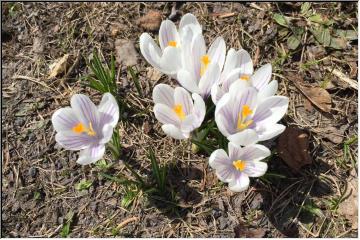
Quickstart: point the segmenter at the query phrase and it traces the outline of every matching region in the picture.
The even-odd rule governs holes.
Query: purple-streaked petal
[[[164,50],[167,46],[168,48],[168,43],[171,41],[176,41],[177,44],[181,44],[179,42],[179,36],[175,25],[172,21],[168,20],[166,20],[162,22],[159,30],[159,43],[162,50]]]
[[[250,181],[248,176],[246,174],[238,172],[236,176],[234,181],[230,182],[229,185],[229,189],[234,192],[241,192],[247,189],[249,185]]]
[[[256,130],[257,132],[259,137],[259,141],[263,141],[271,139],[277,136],[282,133],[285,129],[285,126],[280,124],[271,124],[269,125],[263,125],[259,127],[258,126]]]
[[[278,82],[275,80],[274,80],[269,83],[269,84],[264,87],[259,91],[258,95],[259,103],[267,98],[275,95],[277,91],[278,87]]]
[[[79,157],[77,161],[78,164],[85,165],[93,163],[101,159],[103,156],[105,152],[105,145],[101,144],[97,144],[85,149],[80,151]]]
[[[181,104],[182,106],[182,110],[184,111],[185,115],[187,115],[193,112],[193,102],[191,96],[188,91],[181,87],[176,87],[174,93],[175,104]]]
[[[202,34],[198,34],[198,35],[194,37],[192,44],[192,50],[191,48],[192,56],[193,68],[195,79],[200,79],[201,59],[206,53],[206,47],[204,38]],[[209,60],[212,61],[212,59]]]
[[[211,97],[214,104],[216,105],[221,98],[225,93],[221,87],[220,87],[216,84],[214,84],[211,89]]]
[[[235,175],[235,170],[225,151],[222,149],[218,149],[211,154],[209,160],[209,166],[216,170],[216,174],[221,181],[225,182],[229,182],[233,180]]]
[[[173,110],[166,105],[159,103],[154,106],[154,112],[155,116],[158,120],[159,121],[164,124],[172,124],[176,126],[180,126],[180,120],[179,118]]]
[[[62,108],[57,110],[52,116],[52,123],[54,128],[57,132],[70,130],[80,122],[79,118],[78,118],[76,113],[72,108],[68,107],[64,108]]]
[[[89,127],[90,122],[91,123],[93,127],[97,128],[98,125],[99,127],[99,113],[97,108],[91,100],[86,95],[80,94],[76,94],[72,96],[71,101],[71,106],[77,114],[83,124]]]
[[[170,124],[164,124],[163,126],[162,124],[162,129],[165,133],[167,135],[173,138],[181,140],[181,139],[185,139],[189,137],[189,133],[183,132],[179,128],[174,125]]]
[[[91,145],[97,142],[97,139],[93,137],[86,134],[78,134],[71,131],[61,131],[56,134],[55,137],[56,142],[67,150],[81,150],[87,148]]]
[[[219,67],[220,72],[223,68],[224,63],[225,61],[226,47],[224,39],[221,37],[217,37],[211,45],[208,51],[208,54],[212,63],[216,63],[220,66]]]
[[[231,135],[227,137],[227,139],[237,145],[245,146],[248,145],[253,144],[259,141],[259,138],[255,130],[251,129],[246,129],[242,131]]]
[[[233,69],[237,68],[238,64],[237,52],[232,48],[227,52],[227,53],[225,61],[224,66],[222,73],[222,77],[224,77],[228,75]]]
[[[238,59],[239,65],[238,65],[241,70],[242,74],[251,75],[253,74],[253,63],[251,57],[247,51],[243,49],[242,49],[238,51]]]
[[[200,93],[200,90],[198,86],[196,81],[191,73],[185,70],[179,70],[177,74],[177,79],[180,85],[189,91],[193,93]]]
[[[241,146],[237,145],[232,142],[230,142],[229,141],[228,146],[229,157],[231,161],[239,160],[243,160],[240,158],[239,159],[240,153],[241,155],[242,150]]]
[[[143,56],[146,60],[149,63],[154,67],[160,70],[161,70],[160,63],[160,61],[162,53],[161,49],[156,44],[149,34],[147,33],[143,33],[140,37],[140,50]]]
[[[101,101],[98,107],[98,111],[100,112],[100,127],[105,125],[109,123],[112,127],[115,127],[118,122],[119,116],[119,108],[116,100],[113,95],[109,93],[105,93],[103,96]]]
[[[181,123],[181,131],[184,132],[191,132],[198,127],[199,127],[198,120],[197,122],[197,118],[194,114],[190,114],[185,117],[185,118]]]
[[[110,141],[113,133],[113,129],[114,129],[112,125],[110,124],[105,124],[102,128],[102,137],[99,142],[101,144],[105,144]]]
[[[272,72],[272,68],[271,64],[267,64],[255,71],[255,72],[251,77],[251,79],[253,86],[260,90],[268,84],[271,78]]]
[[[201,78],[199,84],[200,94],[204,99],[209,96],[211,89],[212,86],[219,80],[220,74],[220,69],[218,65],[218,64],[211,63],[204,75]]]
[[[197,119],[197,127],[199,127],[203,121],[206,113],[206,106],[204,101],[200,95],[193,92],[192,97],[194,101],[194,114],[196,115]]]
[[[251,110],[251,111],[255,112],[255,108],[257,103],[257,91],[256,89],[252,87],[248,87],[244,89],[243,90],[243,85],[239,84],[237,82],[232,85],[230,90],[229,92],[233,101],[230,103],[232,106],[232,116],[235,124],[237,122],[239,115],[240,112],[241,114],[244,105],[247,105]]]
[[[265,125],[270,125],[278,122],[285,114],[287,112],[289,100],[287,97],[283,96],[274,96],[266,98],[266,101],[262,101],[258,106],[253,117],[253,121],[257,124],[262,125],[267,124]]]
[[[242,160],[247,161],[245,162],[257,161],[261,160],[267,157],[271,154],[270,150],[266,147],[262,145],[258,144],[252,144],[254,145],[250,145],[246,146],[243,148],[242,149],[237,157]]]
[[[258,177],[263,176],[266,172],[268,168],[268,166],[266,163],[262,162],[247,162],[244,171],[244,173],[250,177]]]
[[[174,100],[174,89],[170,86],[166,84],[157,84],[154,88],[153,90],[152,97],[155,104],[162,103],[160,104],[164,104],[170,107],[173,107],[175,103]]]

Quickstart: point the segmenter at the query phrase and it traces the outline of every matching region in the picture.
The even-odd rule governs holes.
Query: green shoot
[[[92,183],[92,181],[84,179],[82,180],[77,184],[75,185],[75,189],[80,191],[89,189],[91,187]]]
[[[134,72],[136,71],[130,66],[128,68],[128,72],[130,73],[131,77],[133,80],[138,93],[141,98],[143,95],[141,85],[139,81],[138,72],[139,71]]]
[[[154,153],[152,149],[150,148],[148,155],[148,156],[151,161],[151,165],[153,173],[153,175],[157,183],[157,186],[160,193],[163,194],[165,193],[165,188],[167,173],[167,169],[165,166],[161,167],[159,167],[159,165],[157,161]]]

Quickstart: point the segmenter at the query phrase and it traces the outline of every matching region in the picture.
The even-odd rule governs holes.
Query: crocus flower
[[[249,54],[244,50],[240,54],[240,61],[238,61],[238,67],[235,67],[236,71],[233,71],[225,77],[222,81],[217,84],[214,84],[211,90],[212,101],[216,104],[224,94],[228,92],[232,84],[239,85],[243,88],[251,86],[255,87],[259,91],[258,96],[262,99],[275,95],[278,88],[278,82],[275,80],[269,82],[271,78],[272,73],[272,69],[271,64],[267,64],[261,67],[253,74],[253,65]]]
[[[229,183],[229,189],[235,192],[239,192],[243,191],[247,189],[249,185],[249,177],[259,177],[265,174],[267,170],[267,164],[259,161],[270,155],[270,150],[264,146],[257,144],[250,145],[243,147],[237,146],[230,142],[228,145],[228,149],[229,155],[222,149],[218,149],[212,153],[209,160],[209,164],[211,168],[215,169],[217,177],[224,182]]]
[[[240,85],[233,85],[228,93],[225,94],[220,100],[216,106],[215,113],[215,120],[220,131],[230,141],[243,146],[273,138],[284,131],[285,126],[276,123],[284,116],[288,107],[288,98],[283,96],[273,96],[269,97],[264,100],[259,100],[258,95],[258,90],[254,87],[248,87],[244,88]]]
[[[170,75],[171,77],[175,77],[179,69],[182,68],[183,62],[185,61],[183,48],[191,43],[192,39],[197,35],[202,33],[202,29],[195,16],[191,14],[186,14],[180,19],[179,32],[174,23],[169,20],[162,21],[159,31],[159,47],[148,33],[143,33],[140,37],[140,50],[145,59],[154,67],[163,73]]]
[[[118,105],[114,97],[109,93],[105,93],[98,107],[86,96],[81,94],[76,94],[71,97],[71,107],[61,108],[54,113],[52,117],[52,124],[57,133],[55,139],[61,146],[68,150],[80,150],[80,154],[77,163],[84,165],[95,162],[103,157],[105,150],[105,144],[112,138],[113,129],[117,124],[119,117],[119,110]]]
[[[184,53],[187,57],[183,65],[183,68],[178,71],[177,75],[177,79],[180,84],[189,91],[193,93],[197,93],[201,95],[204,99],[210,95],[211,89],[214,83],[218,82],[220,78],[220,74],[223,68],[225,60],[226,49],[225,40],[221,37],[217,37],[206,52],[206,46],[204,38],[202,34],[196,35],[187,49],[184,49]]]
[[[184,139],[189,137],[192,131],[200,126],[205,116],[205,103],[199,94],[193,93],[191,98],[190,94],[182,87],[176,87],[175,89],[168,85],[164,84],[157,84],[153,91],[153,99],[155,104],[154,109],[155,117],[163,124],[162,127],[163,131],[168,135],[176,139]]]

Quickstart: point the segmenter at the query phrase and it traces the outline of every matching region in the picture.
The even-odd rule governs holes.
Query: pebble
[[[28,170],[30,177],[34,178],[35,176],[36,178],[37,170],[35,167],[30,167],[30,169]]]

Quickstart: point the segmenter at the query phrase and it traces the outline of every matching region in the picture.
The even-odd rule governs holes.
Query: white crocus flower
[[[183,50],[184,46],[191,44],[192,39],[197,35],[202,33],[202,29],[195,16],[191,14],[186,14],[181,18],[178,31],[174,23],[169,20],[162,21],[159,31],[159,47],[148,33],[143,33],[140,37],[140,49],[143,56],[150,64],[161,72],[175,78],[178,71],[183,66],[184,58]]]
[[[111,140],[113,129],[117,124],[119,117],[119,110],[118,105],[114,97],[109,93],[105,93],[98,107],[86,96],[81,94],[76,94],[71,97],[71,107],[61,108],[54,113],[52,117],[52,124],[57,133],[55,139],[61,146],[68,150],[80,150],[80,154],[77,163],[84,165],[96,162],[103,157],[105,150],[105,144]]]
[[[190,132],[199,127],[204,119],[206,110],[204,101],[198,94],[194,93],[191,98],[190,94],[182,87],[176,87],[175,89],[168,85],[164,84],[157,84],[153,91],[154,111],[155,117],[163,124],[162,127],[163,131],[168,135],[176,139],[182,139],[189,138]]]
[[[249,177],[259,177],[265,174],[268,167],[266,163],[260,161],[270,155],[270,150],[264,146],[257,144],[249,145],[242,148],[230,142],[228,145],[228,154],[222,149],[218,149],[212,153],[209,160],[209,164],[211,168],[215,169],[217,177],[224,182],[229,183],[229,189],[235,192],[239,192],[243,191],[247,189],[249,185]]]
[[[184,62],[182,69],[178,71],[177,75],[177,79],[180,84],[189,91],[193,93],[197,93],[201,95],[205,100],[210,94],[211,88],[215,83],[219,81],[221,72],[223,68],[225,60],[226,49],[225,40],[221,37],[216,38],[207,52],[204,38],[202,34],[198,34],[191,40],[191,45],[187,45],[187,48],[184,49],[184,53],[187,57]]]
[[[228,93],[225,94],[220,100],[216,106],[215,113],[215,120],[220,131],[230,141],[243,146],[273,138],[284,131],[285,126],[276,123],[284,116],[288,107],[288,98],[283,96],[271,96],[262,101],[258,97],[258,92],[256,88],[252,87],[248,87],[244,88],[239,85],[233,85]]]
[[[223,95],[228,92],[232,85],[239,85],[243,88],[251,86],[256,88],[259,92],[258,96],[261,100],[274,95],[278,88],[278,82],[275,80],[268,82],[271,80],[272,70],[271,64],[267,64],[261,67],[253,73],[253,64],[249,54],[244,50],[239,50],[242,52],[238,53],[237,61],[234,58],[233,62],[237,62],[238,65],[232,72],[228,74],[217,84],[212,86],[211,93],[212,100],[216,105]]]

